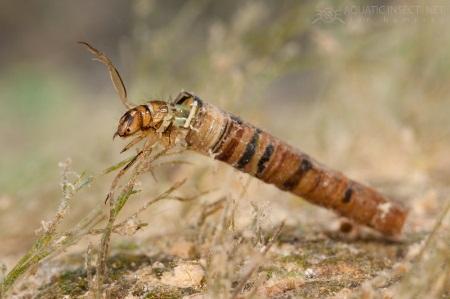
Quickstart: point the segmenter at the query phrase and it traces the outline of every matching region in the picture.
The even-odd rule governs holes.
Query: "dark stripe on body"
[[[261,130],[255,128],[255,132],[252,137],[250,142],[247,145],[245,149],[244,153],[240,158],[236,165],[236,168],[241,169],[243,169],[250,161],[254,155],[256,151],[259,139],[259,137]]]
[[[220,153],[217,157],[217,159],[222,161],[227,162],[228,160],[233,154],[235,150],[239,143],[239,141],[242,137],[244,130],[242,126],[233,121],[231,122],[230,123],[230,132],[228,135],[235,130],[235,132],[231,135],[233,135],[229,141],[230,142],[223,142],[225,147]]]
[[[257,167],[257,177],[259,177],[263,172],[266,169],[267,163],[270,159],[274,151],[274,147],[270,142],[269,144],[265,149],[263,154],[258,162]]]
[[[345,192],[344,196],[342,200],[343,203],[349,203],[351,201],[352,193],[353,195],[353,190],[350,186]]]
[[[280,166],[282,165],[285,158],[289,151],[282,145],[278,145],[274,150],[274,156],[273,161],[269,162],[269,168],[262,178],[264,181],[269,182],[273,182],[273,178],[279,171]],[[278,158],[279,152],[281,152],[281,157]],[[282,188],[278,186],[280,184],[276,184],[281,190]]]
[[[226,118],[226,122],[222,129],[222,131],[218,139],[214,145],[211,148],[212,153],[216,153],[220,148],[223,144],[228,135],[229,135],[231,127],[231,120],[228,118]]]
[[[302,158],[302,160],[296,171],[283,183],[283,188],[290,191],[294,189],[299,183],[303,176],[312,168],[312,164],[308,158]]]

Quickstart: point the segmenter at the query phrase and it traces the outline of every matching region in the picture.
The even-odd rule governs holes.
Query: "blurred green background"
[[[232,112],[302,149],[326,164],[344,171],[354,177],[375,185],[418,186],[433,184],[448,186],[450,171],[449,143],[450,131],[450,33],[450,4],[445,1],[189,1],[102,0],[91,1],[0,1],[0,185],[0,211],[3,233],[9,236],[8,252],[33,232],[29,229],[54,210],[58,199],[58,162],[70,156],[76,169],[96,173],[118,160],[122,143],[110,140],[124,108],[115,94],[105,68],[96,62],[76,41],[88,41],[109,55],[121,72],[133,102],[144,102],[150,99],[175,97],[181,89],[193,91],[205,100]],[[18,217],[27,217],[27,223],[11,225]],[[104,180],[103,193],[107,190],[108,180]],[[86,202],[95,197],[87,195]]]

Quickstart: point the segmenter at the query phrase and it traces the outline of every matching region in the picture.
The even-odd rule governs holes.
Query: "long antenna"
[[[121,101],[126,108],[130,109],[136,106],[130,102],[127,97],[127,92],[123,81],[118,71],[114,65],[108,57],[103,53],[89,44],[89,43],[83,41],[79,41],[78,43],[84,45],[91,53],[95,55],[94,59],[104,64],[108,69],[110,76],[111,80],[118,95]]]

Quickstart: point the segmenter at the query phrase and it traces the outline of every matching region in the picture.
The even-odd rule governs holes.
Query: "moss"
[[[260,268],[261,273],[262,272],[265,272],[266,278],[269,279],[275,276],[275,275],[279,275],[285,273],[286,271],[282,268],[275,265],[271,265],[269,266],[264,266]]]
[[[155,287],[144,295],[145,294],[139,294],[140,299],[141,298],[146,298],[151,299],[155,298],[162,299],[169,299],[182,298],[185,296],[189,296],[199,291],[192,288],[180,288],[165,286],[157,286],[159,287]],[[136,295],[138,294],[134,294],[132,295]]]
[[[126,242],[121,242],[118,244],[117,245],[117,249],[123,251],[131,251],[139,249],[139,247],[138,243],[130,241]]]
[[[307,259],[308,258],[306,255],[292,254],[294,255],[290,255],[282,257],[280,260],[283,263],[294,263],[304,269],[308,268],[310,265],[310,264]]]
[[[305,269],[312,268],[312,277],[305,277],[305,283],[300,289],[288,292],[291,297],[323,298],[335,294],[344,288],[355,289],[365,281],[378,275],[381,271],[390,269],[394,263],[402,258],[411,242],[396,243],[383,241],[374,239],[370,240],[357,240],[350,242],[325,236],[315,237],[309,233],[298,237],[298,232],[292,231],[287,235],[283,235],[281,239],[295,247],[290,255],[275,258],[273,264],[263,267],[260,271],[265,271],[268,280],[273,277],[282,279],[283,278],[305,276]],[[393,281],[388,281],[385,285],[391,285]],[[288,296],[287,292],[282,296]]]
[[[183,295],[181,291],[176,288],[158,287],[153,289],[145,295],[144,299],[175,299],[182,298]]]
[[[81,270],[74,270],[76,271],[72,271],[64,273],[60,278],[60,287],[63,293],[69,295],[81,294],[83,292],[87,291],[88,287],[88,282],[86,278],[86,272]]]
[[[80,267],[80,268],[74,270],[66,271],[59,275],[55,276],[51,279],[51,282],[39,288],[39,293],[36,298],[59,298],[67,295],[71,297],[83,295],[88,289],[87,273],[85,269]],[[118,254],[112,257],[108,260],[109,276],[109,281],[121,281],[121,277],[126,273],[135,271],[142,266],[151,263],[154,259],[145,255],[122,254]],[[95,268],[91,270],[95,273]],[[122,287],[127,288],[124,284]]]
[[[354,281],[344,280],[321,280],[315,281],[306,282],[302,287],[295,290],[295,296],[301,297],[312,298],[323,298],[334,295],[342,289],[345,288],[354,288],[358,286]]]
[[[112,280],[118,280],[126,272],[130,271],[134,271],[144,265],[150,265],[154,259],[149,257],[145,255],[135,255],[131,254],[121,253],[115,255],[109,259],[108,258],[109,277]]]
[[[50,283],[40,288],[36,298],[59,298],[62,296],[67,296],[74,297],[79,296],[85,293],[88,289],[88,283],[86,273],[86,271],[81,269],[75,269],[77,270],[67,271],[63,272],[60,276],[53,277]]]
[[[166,269],[164,268],[154,268],[153,267],[152,272],[159,280],[161,278],[164,272],[166,272]]]
[[[380,271],[387,270],[396,262],[402,258],[411,242],[397,243],[392,243],[375,240],[359,240],[348,243],[344,241],[323,236],[317,237],[313,234],[307,237],[284,236],[285,240],[289,240],[291,254],[286,256],[274,255],[260,268],[259,272],[268,279],[298,278],[302,277],[305,282],[301,288],[285,292],[282,296],[321,298],[335,294],[344,288],[354,289],[361,285],[366,280],[378,275]],[[108,260],[109,275],[107,283],[114,283],[114,290],[110,289],[112,296],[123,297],[130,293],[141,298],[179,298],[196,293],[199,289],[185,288],[187,289],[164,286],[155,286],[149,291],[149,284],[140,286],[133,280],[123,280],[124,274],[136,272],[140,268],[152,265],[156,262],[162,263],[161,267],[152,267],[153,275],[160,278],[164,272],[172,270],[176,265],[176,260],[169,255],[161,254],[154,256],[138,255],[129,253],[122,248],[118,248],[122,253],[115,255]],[[79,269],[65,272],[53,278],[51,283],[41,288],[37,298],[59,298],[66,295],[74,297],[84,294],[87,290],[88,286],[85,272],[82,267],[83,263],[83,258],[73,259],[67,264],[74,265],[79,265]],[[312,275],[305,278],[305,272],[308,268],[312,269]],[[396,281],[387,281],[385,285],[389,285]],[[249,281],[247,285],[251,286],[253,282]]]

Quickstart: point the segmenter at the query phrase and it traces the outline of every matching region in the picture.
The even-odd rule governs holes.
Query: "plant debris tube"
[[[305,199],[312,203],[332,210],[359,223],[370,227],[388,236],[394,236],[400,234],[407,215],[406,210],[398,203],[388,199],[372,188],[350,179],[340,172],[328,168],[304,153],[266,132],[244,121],[237,117],[201,100],[193,94],[182,91],[175,101],[176,105],[195,106],[196,111],[185,138],[188,148],[224,162],[267,183],[272,184],[284,191],[288,191]]]

